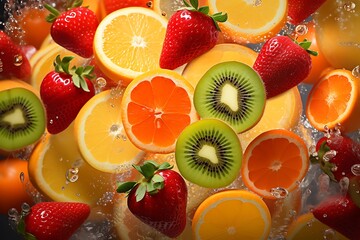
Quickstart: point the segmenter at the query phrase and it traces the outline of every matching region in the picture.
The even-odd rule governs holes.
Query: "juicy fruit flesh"
[[[0,98],[5,100],[1,102],[0,119],[0,149],[9,150],[16,150],[34,143],[34,142],[38,140],[45,131],[45,111],[39,98],[35,94],[28,90],[21,88],[14,88],[0,92]]]

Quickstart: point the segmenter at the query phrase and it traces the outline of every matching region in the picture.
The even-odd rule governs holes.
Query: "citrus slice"
[[[272,129],[259,135],[249,144],[244,153],[243,164],[241,169],[242,179],[245,185],[251,190],[263,197],[272,199],[286,196],[287,192],[293,191],[297,187],[299,182],[305,177],[309,166],[308,150],[304,141],[296,134],[288,130],[282,129]]]
[[[134,78],[141,74],[151,70],[159,68],[159,62],[162,45],[164,40],[167,23],[166,19],[152,10],[141,7],[127,7],[115,11],[105,17],[100,23],[95,34],[94,41],[94,56],[99,67],[103,73],[114,81],[118,81],[122,80],[125,86]]]
[[[298,89],[299,88],[295,87],[291,89],[270,99],[267,99],[262,117],[256,125],[250,129],[238,135],[239,136],[243,149],[245,149],[253,139],[263,132],[273,129],[283,128],[284,129],[290,129],[296,126],[299,122],[302,110],[302,102],[300,94]]]
[[[228,14],[228,20],[223,23],[219,23],[220,28],[224,34],[224,39],[239,43],[256,43],[261,42],[277,34],[285,25],[287,17],[287,0],[234,0],[230,1],[218,0],[207,0],[206,6],[207,4],[210,9],[210,13],[213,14],[217,12],[223,12]]]
[[[306,115],[311,125],[321,131],[325,131],[325,125],[329,128],[334,128],[337,124],[341,124],[343,132],[350,132],[360,128],[360,79],[352,75],[351,71],[343,69],[337,69],[329,72],[324,76],[314,85],[309,94],[306,107]]]
[[[167,18],[168,19],[178,10],[181,8],[185,7],[184,1],[182,0],[171,0],[173,1],[165,0],[153,0],[153,10],[157,12],[159,14]],[[204,5],[206,2],[206,0],[198,0],[198,3],[199,7],[204,6]]]
[[[187,64],[182,74],[193,86],[195,88],[197,83],[206,72],[213,66],[219,63],[229,61],[237,61],[252,66],[256,59],[257,53],[253,50],[247,47],[238,44],[230,43],[225,43],[221,44],[217,44],[210,50]]]
[[[29,164],[29,176],[32,183],[40,192],[50,199],[56,201],[83,202],[95,207],[100,200],[108,194],[112,194],[113,190],[111,174],[101,172],[90,166],[87,162],[83,160],[78,149],[74,136],[73,125],[71,125],[64,131],[56,135],[47,134],[35,148],[30,157]]]
[[[285,239],[292,240],[317,239],[327,239],[346,240],[348,239],[338,232],[330,228],[315,218],[311,212],[304,214],[300,216],[289,226],[287,235]]]
[[[76,117],[74,126],[76,139],[81,153],[85,160],[93,167],[101,171],[112,173],[123,172],[132,169],[132,164],[137,164],[145,154],[133,145],[130,141],[126,139],[126,135],[124,131],[121,119],[120,107],[122,97],[120,94],[116,94],[114,90],[107,90],[96,95],[87,102],[82,108]]]
[[[193,235],[193,239],[199,240],[222,239],[232,240],[243,239],[252,240],[267,239],[270,231],[271,223],[271,219],[269,211],[266,205],[258,195],[245,190],[226,190],[214,194],[201,203],[195,213],[192,224]]]
[[[151,152],[164,153],[174,152],[175,148],[176,139],[184,128],[199,119],[192,101],[194,90],[192,86],[180,75],[174,71],[162,69],[158,69],[146,73],[139,76],[130,83],[125,90],[122,102],[122,111],[121,113],[124,127],[127,135],[134,145],[143,150]]]

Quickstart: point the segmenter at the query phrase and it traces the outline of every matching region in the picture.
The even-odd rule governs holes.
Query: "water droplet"
[[[21,214],[24,216],[28,215],[30,211],[31,208],[29,204],[24,202],[23,204],[22,202],[21,209]]]
[[[343,6],[344,10],[345,10],[349,12],[353,12],[355,10],[356,6],[356,5],[355,3],[351,1],[347,1],[346,4],[345,2]]]
[[[167,15],[168,14],[164,11],[162,11],[161,14],[162,16],[166,17]]]
[[[323,215],[323,218],[326,218],[327,216],[327,214],[325,212]]]
[[[276,198],[281,199],[286,198],[288,196],[288,192],[285,188],[279,187],[274,187],[276,188],[271,188],[270,191],[271,195],[272,195]]]
[[[72,183],[77,181],[79,177],[78,175],[79,169],[77,168],[71,168],[67,170],[66,173],[66,178],[69,182],[73,182]]]
[[[19,215],[18,211],[16,210],[18,209],[12,208],[8,210],[8,216],[11,217],[18,217]]]
[[[342,194],[346,195],[347,191],[348,191],[349,183],[349,179],[348,177],[344,177],[339,180],[340,190]]]
[[[357,78],[360,78],[360,65],[357,65],[357,66],[353,68],[352,73],[353,76]]]
[[[105,87],[107,83],[106,79],[102,77],[98,77],[96,80],[96,83],[99,88],[104,88]]]
[[[21,172],[20,175],[20,180],[23,184],[24,183],[25,177],[25,176],[24,172]]]
[[[327,240],[331,240],[335,239],[335,231],[332,229],[326,229],[323,234],[323,239]]]
[[[148,1],[146,4],[147,7],[152,8],[153,4],[153,2],[152,1]]]
[[[16,55],[14,56],[14,60],[13,64],[16,66],[21,66],[23,62],[23,58],[22,55]]]
[[[254,6],[260,6],[262,4],[262,0],[255,0],[254,2]]]
[[[296,34],[301,36],[306,34],[308,31],[308,29],[306,25],[297,25],[295,29]]]
[[[53,122],[53,119],[50,119],[49,122],[51,124],[53,124],[54,120]]]
[[[336,156],[337,152],[334,150],[330,150],[326,152],[323,156],[323,160],[325,161],[329,161]]]
[[[360,164],[354,164],[351,168],[351,172],[356,176],[360,176]]]

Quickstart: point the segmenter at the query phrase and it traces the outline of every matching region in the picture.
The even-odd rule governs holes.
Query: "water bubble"
[[[356,176],[360,176],[360,164],[353,164],[355,165],[351,166],[351,172]]]
[[[16,66],[21,66],[23,62],[23,58],[22,55],[15,55],[13,60],[14,60],[13,64]]]
[[[339,180],[340,190],[342,194],[346,195],[347,191],[348,191],[349,183],[349,179],[348,177],[344,177]]]
[[[336,156],[337,152],[334,150],[330,150],[326,152],[323,156],[324,161],[329,161]]]
[[[51,118],[49,121],[50,124],[53,124],[54,122],[53,118],[52,120]]]
[[[104,88],[105,87],[107,83],[106,79],[102,77],[98,77],[96,80],[96,83],[99,88]]]
[[[29,204],[24,202],[23,204],[22,202],[21,209],[21,214],[24,216],[28,215],[31,209],[30,205]]]
[[[323,234],[323,239],[328,240],[336,239],[335,238],[335,231],[332,229],[326,229]]]
[[[72,182],[72,183],[77,181],[79,177],[79,175],[78,177],[79,169],[77,168],[71,168],[66,171],[66,175],[65,175],[67,180],[70,182]]]
[[[254,2],[254,6],[260,6],[262,4],[262,0],[255,0]]]
[[[357,66],[353,68],[352,73],[353,76],[357,78],[360,78],[360,65],[357,65]]]
[[[18,217],[19,215],[18,211],[16,210],[18,209],[12,208],[8,210],[8,216],[11,217]]]
[[[345,2],[343,6],[344,10],[345,10],[349,12],[353,12],[355,10],[356,6],[356,5],[355,3],[351,1],[347,1],[346,4]]]
[[[301,36],[306,34],[308,31],[308,27],[305,25],[297,25],[295,29],[296,34]]]
[[[24,183],[25,177],[25,176],[24,172],[21,172],[19,178],[20,176],[20,180],[23,184]]]
[[[152,1],[148,1],[146,4],[147,7],[152,8],[153,4],[153,2]]]
[[[286,198],[288,196],[288,192],[285,188],[279,187],[274,187],[276,188],[271,188],[270,190],[271,196],[272,194],[275,198],[280,199]]]

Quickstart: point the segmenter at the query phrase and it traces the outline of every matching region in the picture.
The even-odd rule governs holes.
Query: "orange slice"
[[[269,211],[266,205],[258,195],[245,190],[226,190],[214,194],[201,203],[195,213],[192,224],[193,235],[193,239],[199,240],[222,239],[232,240],[245,239],[250,240],[267,239],[270,231],[271,223],[271,219]]]
[[[93,167],[104,172],[115,173],[124,172],[132,169],[132,164],[137,164],[143,157],[145,153],[138,149],[130,141],[126,139],[126,135],[123,128],[121,117],[120,108],[122,96],[121,94],[116,94],[116,90],[107,90],[96,95],[86,103],[76,117],[74,126],[76,139],[81,153],[85,160]]]
[[[141,75],[135,79],[126,88],[123,96],[121,113],[124,127],[128,137],[137,147],[145,151],[163,153],[174,152],[176,140],[183,129],[190,124],[199,119],[192,101],[194,89],[183,77],[174,71],[161,69],[158,69]]]
[[[228,20],[223,23],[218,23],[224,35],[225,40],[241,43],[256,43],[261,42],[277,34],[285,25],[287,17],[287,0],[226,0],[207,0],[207,4],[210,8],[210,13],[213,14],[217,12],[223,12],[228,14]]]
[[[325,125],[329,128],[334,128],[337,124],[341,124],[341,127],[344,132],[350,132],[360,128],[360,79],[352,75],[351,71],[343,69],[337,69],[329,72],[324,76],[314,85],[309,94],[306,107],[306,115],[311,125],[321,131],[325,131]]]
[[[304,214],[300,216],[289,226],[287,236],[286,234],[286,239],[291,240],[317,239],[327,239],[346,240],[348,239],[338,232],[330,228],[315,218],[311,212]]]
[[[288,130],[282,129],[274,129],[265,132],[256,137],[245,150],[241,171],[243,183],[251,190],[263,197],[273,199],[281,197],[288,192],[293,191],[297,187],[299,182],[303,179],[307,172],[309,165],[308,150],[304,141],[296,134]],[[280,193],[280,197],[276,195]]]
[[[100,23],[97,29],[94,39],[94,56],[101,71],[112,80],[117,82],[122,81],[122,84],[126,85],[134,78],[147,71],[159,68],[159,62],[162,45],[164,40],[167,23],[166,19],[152,10],[141,7],[127,7],[113,12],[105,17]]]

